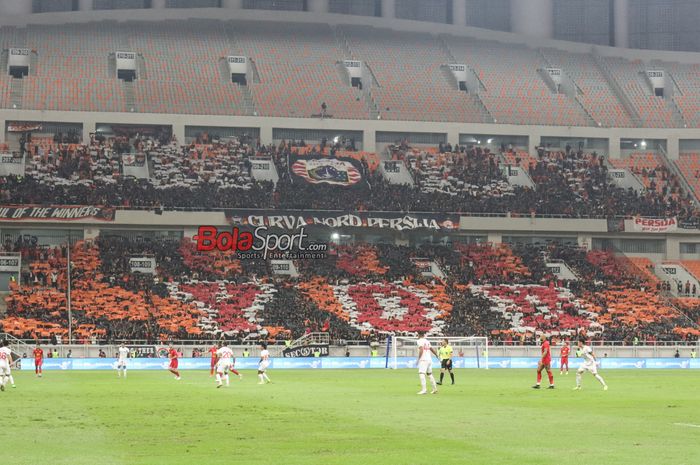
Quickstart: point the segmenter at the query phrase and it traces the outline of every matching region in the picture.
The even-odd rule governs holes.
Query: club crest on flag
[[[293,163],[292,168],[294,174],[305,179],[308,182],[314,184],[324,183],[336,185],[351,186],[356,184],[361,180],[362,176],[358,169],[350,162],[336,159],[299,159]]]

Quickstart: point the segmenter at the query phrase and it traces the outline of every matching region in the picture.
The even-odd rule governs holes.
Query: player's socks
[[[217,374],[216,372],[215,377],[217,385],[217,387],[220,387],[221,385],[221,376],[218,372]]]
[[[441,372],[440,375],[439,383],[438,384],[442,385],[442,384],[444,377],[444,372]]]
[[[265,380],[267,383],[271,383],[271,381],[267,374],[265,373],[263,373],[263,376]]]
[[[230,379],[229,374],[226,374],[225,376],[225,380],[226,386],[229,386],[230,382]]]
[[[264,384],[264,379],[262,374],[259,374],[258,376],[260,381],[259,382],[258,384]]]
[[[537,375],[537,385],[541,384],[542,376],[541,372],[538,372]]]
[[[437,388],[435,379],[432,373],[428,375],[430,376],[429,377],[431,384],[433,392],[437,392]]]
[[[426,390],[426,378],[425,374],[421,373],[419,375],[421,387],[421,392],[425,392]]]
[[[576,377],[576,383],[577,387],[581,388],[581,373],[577,372]]]
[[[550,386],[554,385],[554,381],[553,374],[550,372],[548,372],[548,377]]]
[[[127,375],[127,371],[126,367],[123,371],[124,378],[126,379]]]
[[[455,380],[454,373],[450,372],[451,381],[453,385],[455,384]]]
[[[9,378],[9,382],[14,389],[15,385],[14,379],[12,375],[9,375],[8,380]]]
[[[602,377],[598,374],[594,375],[594,376],[605,388],[606,384]]]

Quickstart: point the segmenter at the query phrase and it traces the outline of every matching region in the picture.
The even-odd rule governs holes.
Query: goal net
[[[464,363],[460,367],[488,369],[488,338],[481,336],[472,336],[468,337],[446,337],[453,349],[453,358],[464,357]],[[387,351],[387,368],[397,369],[401,366],[414,366],[409,363],[401,363],[405,356],[415,361],[418,354],[417,342],[419,337],[397,336],[393,336],[388,343],[392,346]],[[444,337],[425,337],[437,352]]]

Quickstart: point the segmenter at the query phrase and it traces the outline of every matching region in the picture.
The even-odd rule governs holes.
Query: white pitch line
[[[700,425],[685,423],[674,423],[674,425],[679,426],[691,427],[696,428],[700,428]]]

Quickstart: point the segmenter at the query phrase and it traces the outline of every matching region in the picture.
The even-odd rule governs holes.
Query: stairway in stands
[[[24,88],[24,83],[23,79],[16,79],[12,78],[11,81],[11,101],[14,108],[22,108],[22,100]]]

